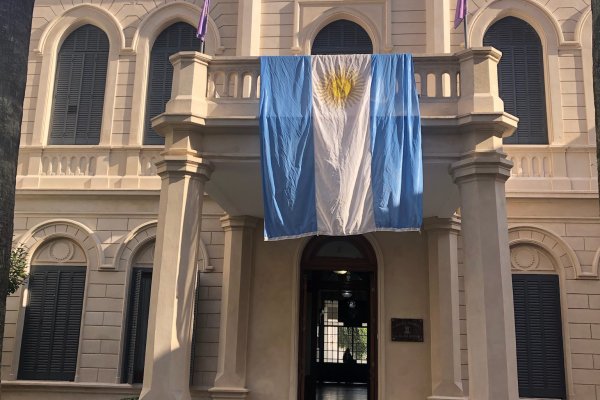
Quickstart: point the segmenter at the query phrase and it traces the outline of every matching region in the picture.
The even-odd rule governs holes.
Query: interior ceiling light
[[[342,297],[347,298],[345,299],[352,297],[352,295],[351,291],[347,290],[346,290],[342,292]]]
[[[346,270],[337,270],[333,272],[339,275],[343,275],[347,274],[348,271]]]

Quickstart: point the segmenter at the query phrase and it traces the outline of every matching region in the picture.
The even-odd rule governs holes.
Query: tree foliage
[[[9,278],[8,285],[8,295],[15,293],[23,283],[28,276],[27,270],[28,262],[27,263],[28,254],[27,250],[23,247],[18,247],[11,251],[10,264]]]
[[[350,349],[352,355],[355,360],[359,360],[364,359],[367,354],[367,328],[363,327],[338,327],[338,347],[341,349]]]

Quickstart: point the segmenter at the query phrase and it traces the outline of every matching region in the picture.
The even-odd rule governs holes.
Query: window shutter
[[[193,312],[194,320],[193,324],[192,341],[191,355],[190,366],[190,385],[194,385],[193,377],[195,370],[195,364],[197,344],[199,340],[199,332],[201,328],[199,314],[200,316],[200,279],[201,275],[198,271],[197,278],[196,287],[194,299],[194,308]]]
[[[312,46],[311,54],[316,55],[341,54],[369,54],[373,53],[373,49],[372,42],[368,34],[360,25],[348,20],[341,19],[333,22],[324,27],[316,36]]]
[[[503,53],[498,69],[500,96],[503,100],[506,111],[520,118],[517,130],[511,137],[504,139],[505,144],[548,144],[543,54],[540,38],[531,26],[518,18],[508,17],[495,23],[486,33],[484,39],[484,45],[495,47]]]
[[[152,270],[145,268],[134,268],[132,274],[129,308],[127,324],[127,336],[125,342],[126,347],[124,360],[123,375],[123,382],[132,384],[137,383],[142,383],[143,379],[148,323],[151,290],[152,274]]]
[[[71,145],[98,144],[100,137],[108,60],[109,43],[106,34],[97,27],[90,25],[84,25],[69,35],[63,44],[58,54],[50,137],[49,144],[66,144]]]
[[[56,380],[73,381],[75,377],[77,360],[86,272],[85,267],[45,266],[33,266],[31,272],[28,289],[29,295],[25,318],[18,378],[29,380]]]
[[[513,291],[515,315],[519,393],[520,397],[525,397],[561,399],[566,399],[564,370],[562,330],[559,286],[558,275],[538,275],[516,274],[513,277]]]
[[[159,35],[154,44],[151,52],[150,63],[150,69],[148,77],[148,88],[145,119],[145,129],[144,144],[149,145],[157,145],[164,144],[164,138],[157,134],[151,127],[151,119],[156,116],[164,112],[166,103],[168,102],[171,96],[171,92],[173,75],[173,67],[168,57],[180,51],[200,51],[201,43],[196,37],[196,29],[187,23],[180,22],[174,24],[167,28]]]

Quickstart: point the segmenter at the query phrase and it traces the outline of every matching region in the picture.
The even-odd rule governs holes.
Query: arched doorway
[[[306,245],[301,262],[301,280],[299,364],[299,400],[375,400],[377,396],[377,263],[373,249],[366,239],[360,236],[345,237],[315,237]]]

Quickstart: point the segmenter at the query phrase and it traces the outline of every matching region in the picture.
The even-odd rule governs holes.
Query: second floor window
[[[484,37],[484,45],[494,47],[502,52],[502,57],[498,67],[498,75],[500,96],[504,102],[505,111],[519,118],[518,128],[512,137],[504,139],[505,144],[548,144],[546,105],[542,43],[537,33],[529,24],[515,17],[507,17],[493,24],[486,33]]]
[[[92,25],[84,25],[70,34],[63,43],[58,54],[49,144],[58,145],[90,145],[99,144],[102,120],[108,60],[109,42],[105,33],[100,29]]]
[[[360,25],[348,20],[340,19],[329,24],[319,31],[313,42],[311,52],[314,55],[349,54],[369,54],[373,53],[373,47],[372,42],[368,34]]]
[[[149,145],[157,145],[164,144],[164,138],[160,136],[152,129],[151,122],[152,118],[164,112],[166,104],[171,97],[171,93],[173,74],[173,67],[169,59],[170,56],[180,51],[200,51],[201,42],[196,37],[196,29],[187,23],[180,22],[172,25],[165,29],[157,38],[152,48],[148,78],[148,86],[145,119],[144,130],[144,144]]]

